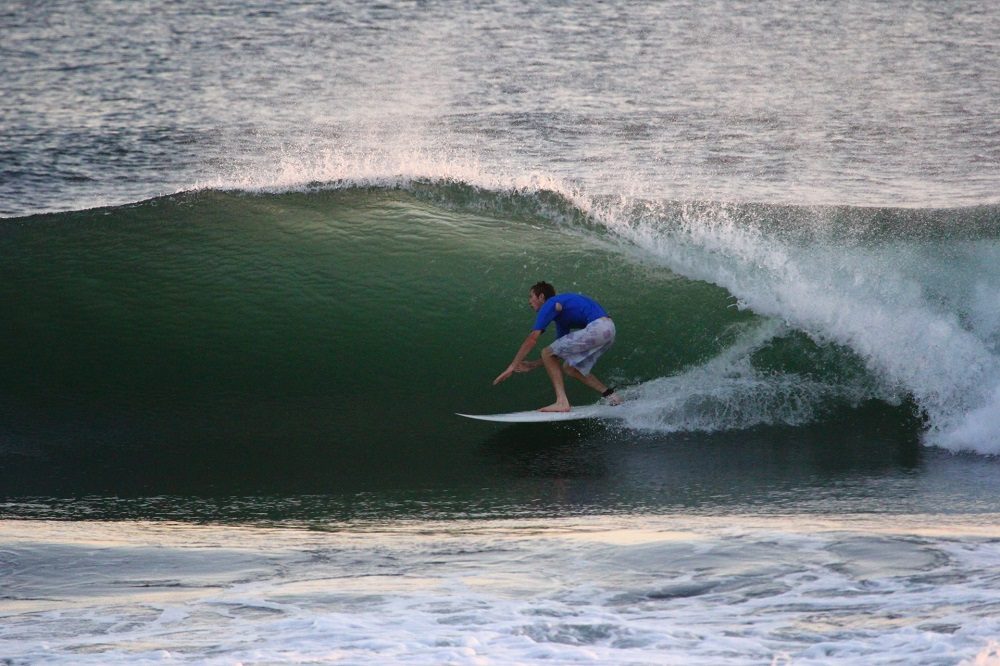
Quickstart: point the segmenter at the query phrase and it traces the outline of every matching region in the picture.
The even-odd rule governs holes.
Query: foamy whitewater
[[[869,519],[745,519],[738,525],[714,517],[575,519],[358,525],[349,531],[204,527],[169,524],[11,524],[5,532],[5,588],[21,600],[6,602],[8,617],[0,631],[0,647],[11,663],[412,663],[889,664],[994,664],[1000,659],[998,566],[996,515],[942,530],[931,527],[937,516],[911,516],[890,527]],[[54,587],[50,575],[66,566],[76,569],[75,579]],[[31,558],[31,568],[8,563]]]
[[[848,2],[484,3],[110,2],[5,4],[0,10],[0,321],[0,664],[897,664],[1000,665],[1000,90],[1000,8],[988,2]],[[620,338],[594,370],[627,398],[612,420],[508,427],[459,419],[453,414],[516,411],[552,400],[541,372],[491,387],[531,324],[524,292],[539,278],[597,297],[613,314]],[[575,404],[597,399],[580,388]]]

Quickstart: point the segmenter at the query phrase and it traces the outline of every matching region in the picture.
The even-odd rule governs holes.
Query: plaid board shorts
[[[596,362],[614,343],[616,331],[613,321],[608,316],[595,320],[582,329],[570,333],[554,341],[550,346],[552,352],[584,375],[588,375]]]

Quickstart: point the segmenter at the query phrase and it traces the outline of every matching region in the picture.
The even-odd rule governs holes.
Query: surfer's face
[[[545,299],[544,295],[537,294],[533,291],[529,289],[529,303],[533,310],[537,312],[544,303]]]

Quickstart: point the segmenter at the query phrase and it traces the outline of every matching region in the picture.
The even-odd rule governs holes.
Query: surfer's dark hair
[[[552,285],[544,281],[540,281],[531,287],[531,291],[537,296],[542,295],[548,300],[556,295],[556,290]]]

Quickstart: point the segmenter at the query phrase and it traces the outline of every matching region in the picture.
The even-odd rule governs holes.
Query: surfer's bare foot
[[[571,405],[567,402],[556,402],[551,405],[539,409],[538,411],[543,412],[569,412],[571,409]]]

